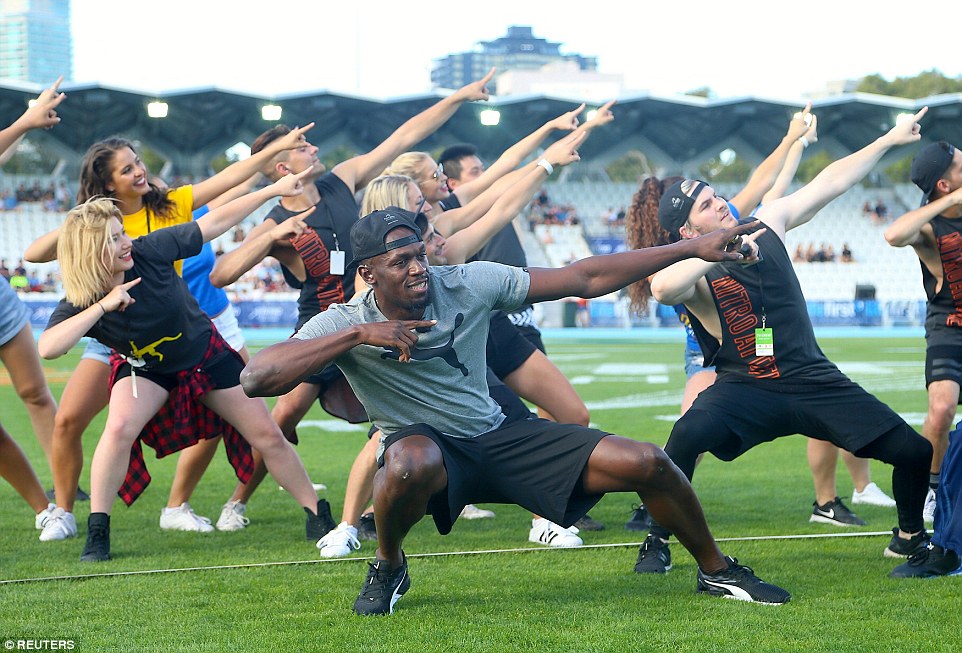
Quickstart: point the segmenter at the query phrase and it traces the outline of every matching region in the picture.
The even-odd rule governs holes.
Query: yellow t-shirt
[[[159,216],[151,211],[149,215],[145,206],[135,213],[123,216],[124,230],[133,239],[140,237],[158,229],[185,223],[192,221],[193,201],[192,185],[185,185],[169,191],[168,198],[174,202],[174,206],[168,216]],[[174,265],[178,275],[182,274],[183,261],[177,260]]]

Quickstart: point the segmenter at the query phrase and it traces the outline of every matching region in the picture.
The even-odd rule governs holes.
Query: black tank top
[[[727,262],[714,268],[705,276],[720,319],[723,337],[721,344],[709,333],[689,309],[691,323],[705,356],[705,366],[715,365],[719,377],[729,375],[749,379],[762,379],[796,383],[811,380],[826,381],[826,375],[839,375],[839,371],[827,358],[817,344],[804,297],[789,256],[781,239],[769,229],[757,239],[762,259],[758,264],[747,266]],[[764,313],[766,328],[772,328],[774,356],[756,356],[755,329],[762,327]]]
[[[930,222],[935,235],[942,268],[943,281],[940,290],[936,293],[937,280],[921,261],[923,284],[928,301],[925,326],[927,339],[930,345],[943,343],[959,344],[959,337],[962,333],[958,328],[962,326],[962,219],[950,219],[939,216]]]

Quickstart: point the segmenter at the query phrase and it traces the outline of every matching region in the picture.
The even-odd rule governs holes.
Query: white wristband
[[[810,144],[810,143],[807,138],[803,135],[798,138],[798,140],[803,146],[803,148],[807,148]]]
[[[552,176],[554,167],[545,159],[543,158],[538,160],[536,165],[541,166],[547,172],[548,176]]]

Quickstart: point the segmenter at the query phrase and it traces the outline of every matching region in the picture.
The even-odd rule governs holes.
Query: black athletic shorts
[[[384,442],[385,450],[401,439],[414,435],[423,435],[434,441],[441,450],[448,478],[447,489],[431,498],[427,512],[432,515],[439,533],[447,535],[465,505],[472,503],[497,503],[516,504],[565,527],[570,526],[590,510],[604,495],[587,495],[582,491],[581,476],[588,459],[600,440],[609,434],[600,430],[574,425],[559,424],[543,419],[525,419],[515,421],[473,438],[459,438],[446,436],[426,424],[415,424],[404,428],[387,437]],[[384,465],[382,456],[378,461],[379,467]]]
[[[700,393],[689,411],[677,421],[675,429],[679,429],[689,413],[705,411],[716,421],[722,422],[733,433],[727,442],[711,451],[719,460],[730,461],[757,445],[786,435],[799,434],[829,442],[854,453],[904,421],[889,407],[839,372],[828,381],[789,388],[777,383],[719,377],[714,384]]]
[[[230,352],[221,352],[220,355],[215,355],[203,368],[212,381],[214,389],[227,389],[239,385],[239,376],[244,367],[242,359]],[[147,379],[160,386],[170,393],[178,384],[176,374],[161,374],[147,370],[136,369],[136,377]],[[119,366],[115,375],[115,383],[121,379],[131,376],[131,367],[127,362]]]
[[[956,345],[933,345],[926,348],[925,379],[926,387],[934,381],[951,380],[962,386],[962,346]]]
[[[498,311],[492,314],[486,346],[486,352],[487,364],[498,378],[503,379],[516,370],[533,354],[536,348],[522,333],[519,328],[512,324],[505,313]]]

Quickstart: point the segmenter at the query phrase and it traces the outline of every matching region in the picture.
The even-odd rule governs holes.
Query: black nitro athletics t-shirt
[[[344,182],[332,171],[319,178],[315,183],[321,198],[312,214],[305,219],[308,229],[290,241],[303,261],[306,272],[306,279],[300,288],[296,329],[300,328],[305,322],[334,303],[343,303],[353,297],[356,265],[350,265],[353,255],[350,243],[350,229],[358,219],[359,208],[353,194]],[[279,224],[299,212],[289,211],[278,203],[265,217]],[[343,275],[331,275],[331,252],[336,250],[343,252],[346,269]]]
[[[173,374],[198,364],[206,353],[210,341],[212,325],[173,266],[174,261],[191,257],[200,252],[203,242],[200,229],[195,221],[155,231],[133,241],[133,268],[125,272],[124,283],[140,277],[142,281],[128,291],[135,301],[122,312],[112,311],[103,316],[86,334],[133,360],[136,367],[162,374]],[[49,328],[83,311],[63,298],[55,309],[48,323]]]

